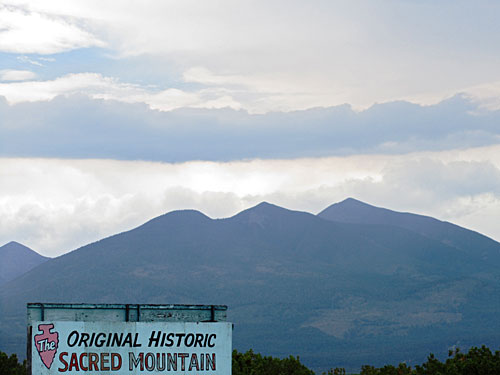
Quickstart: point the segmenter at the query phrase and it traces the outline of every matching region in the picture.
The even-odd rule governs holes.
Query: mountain
[[[349,198],[341,202],[331,205],[318,214],[319,217],[338,222],[364,224],[390,225],[407,229],[456,248],[467,253],[482,257],[484,260],[493,259],[496,261],[500,261],[500,253],[497,242],[485,236],[478,233],[461,227],[448,222],[441,221],[431,217],[409,213],[398,212],[383,208],[373,206],[352,198]]]
[[[49,258],[44,257],[27,247],[19,243],[12,241],[0,247],[0,285],[14,279],[42,263],[46,261]]]
[[[496,347],[500,339],[500,301],[494,297],[500,294],[500,264],[495,257],[484,259],[482,252],[467,251],[445,242],[400,226],[384,224],[337,222],[303,212],[292,211],[267,203],[262,203],[230,218],[214,220],[197,211],[175,211],[156,218],[135,229],[98,241],[46,262],[0,288],[0,351],[24,353],[26,302],[157,303],[227,304],[229,320],[234,323],[233,344],[239,350],[253,349],[264,354],[280,356],[297,355],[308,365],[319,370],[341,365],[354,370],[364,364],[382,365],[387,362],[422,362],[429,353],[444,354],[453,345],[464,346],[485,344]],[[493,241],[491,247],[500,252],[500,244]]]

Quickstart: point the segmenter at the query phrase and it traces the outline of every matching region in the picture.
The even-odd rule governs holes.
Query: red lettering
[[[188,371],[192,371],[193,367],[194,368],[198,371],[200,371],[199,364],[197,356],[196,352],[195,354],[194,352],[191,356],[190,364],[188,370]]]
[[[83,353],[80,355],[79,362],[81,370],[86,371],[88,371],[88,367],[84,366],[83,361],[83,357],[84,359],[87,355],[87,353]]]
[[[76,368],[75,372],[76,371],[80,371],[78,363],[78,358],[76,353],[72,353],[68,371],[73,371],[74,368]]]
[[[109,353],[101,353],[100,358],[101,362],[101,366],[100,370],[103,371],[108,371],[110,370],[109,363]]]
[[[185,359],[190,355],[187,353],[178,353],[178,357],[181,358],[181,371],[185,371]]]
[[[60,367],[58,370],[60,372],[66,372],[68,368],[68,364],[64,358],[64,357],[68,355],[68,353],[66,352],[62,352],[61,354],[60,352],[59,358],[60,362],[64,364],[64,368],[61,369]]]
[[[120,354],[116,353],[111,353],[111,370],[114,371],[121,369],[122,363],[122,359]],[[115,363],[115,359],[117,360]]]
[[[89,371],[99,371],[98,367],[99,357],[97,353],[90,353],[88,354],[89,358],[89,363],[88,365]]]

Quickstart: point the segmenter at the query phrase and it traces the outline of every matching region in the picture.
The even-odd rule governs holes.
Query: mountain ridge
[[[496,260],[500,260],[500,253],[497,246],[498,242],[493,239],[473,230],[467,229],[446,221],[442,221],[429,216],[422,215],[405,212],[400,212],[370,205],[353,198],[348,198],[343,201],[329,206],[316,215],[325,219],[338,222],[372,224],[381,224],[390,225],[408,229],[420,234],[453,246],[459,249],[471,252],[472,250],[471,242],[480,241],[484,249],[482,256],[486,258],[492,257]]]

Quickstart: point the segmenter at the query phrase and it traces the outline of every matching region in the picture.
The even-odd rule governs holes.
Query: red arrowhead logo
[[[58,346],[58,341],[59,336],[57,332],[49,332],[54,328],[54,324],[40,324],[37,329],[43,333],[34,336],[34,340],[36,348],[44,365],[45,365],[49,370],[53,362]]]

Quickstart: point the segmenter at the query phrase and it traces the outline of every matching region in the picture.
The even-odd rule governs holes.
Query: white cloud
[[[47,14],[39,12],[32,12],[18,7],[0,6],[0,23],[2,27],[0,31],[0,50],[4,52],[24,53],[52,54],[74,49],[95,46],[103,47],[104,43],[90,33],[73,23],[71,19],[65,18],[52,14]]]
[[[17,56],[17,60],[22,63],[29,63],[29,64],[41,67],[45,66],[40,62],[36,60],[32,59],[31,59],[24,55],[20,55],[22,56]],[[41,58],[38,58],[38,60],[42,60],[43,61]]]
[[[484,84],[471,87],[464,89],[465,95],[469,97],[473,101],[477,103],[480,107],[489,110],[500,110],[500,80],[495,82],[491,82]]]
[[[225,90],[211,89],[203,89],[192,92],[171,88],[163,90],[159,90],[133,84],[120,82],[119,80],[96,73],[67,74],[53,80],[0,83],[0,96],[4,96],[10,104],[15,104],[25,102],[48,101],[61,95],[83,94],[96,99],[110,99],[130,103],[146,103],[153,109],[165,111],[183,107],[204,108],[219,108],[230,107],[237,110],[242,106],[228,95]]]
[[[35,79],[36,75],[34,72],[26,70],[0,70],[0,81],[23,81]]]
[[[153,217],[172,210],[192,208],[200,210],[212,217],[227,217],[264,200],[286,207],[316,213],[330,204],[351,196],[379,206],[429,215],[465,226],[499,239],[500,233],[496,219],[500,214],[500,145],[484,148],[434,153],[418,153],[392,156],[378,155],[287,160],[254,160],[222,163],[210,162],[190,162],[175,164],[144,162],[127,162],[108,160],[0,159],[0,243],[16,240],[48,255],[56,255],[98,239],[136,226]]]
[[[186,0],[127,2],[126,6],[114,1],[80,0],[49,0],[45,1],[3,0],[11,6],[3,8],[8,26],[4,31],[7,50],[45,53],[106,44],[109,52],[117,58],[125,56],[147,57],[183,72],[186,81],[202,83],[211,89],[225,87],[232,102],[253,112],[300,109],[349,103],[360,110],[378,102],[405,99],[424,104],[432,104],[471,87],[482,86],[498,81],[498,63],[500,56],[496,47],[500,41],[495,20],[500,16],[500,6],[483,1],[474,2],[474,6],[461,3],[380,2],[318,1],[307,2],[275,0],[269,1],[239,2],[224,0],[205,2]],[[444,20],[438,16],[445,13],[449,16]],[[469,27],[464,27],[465,18]]]

